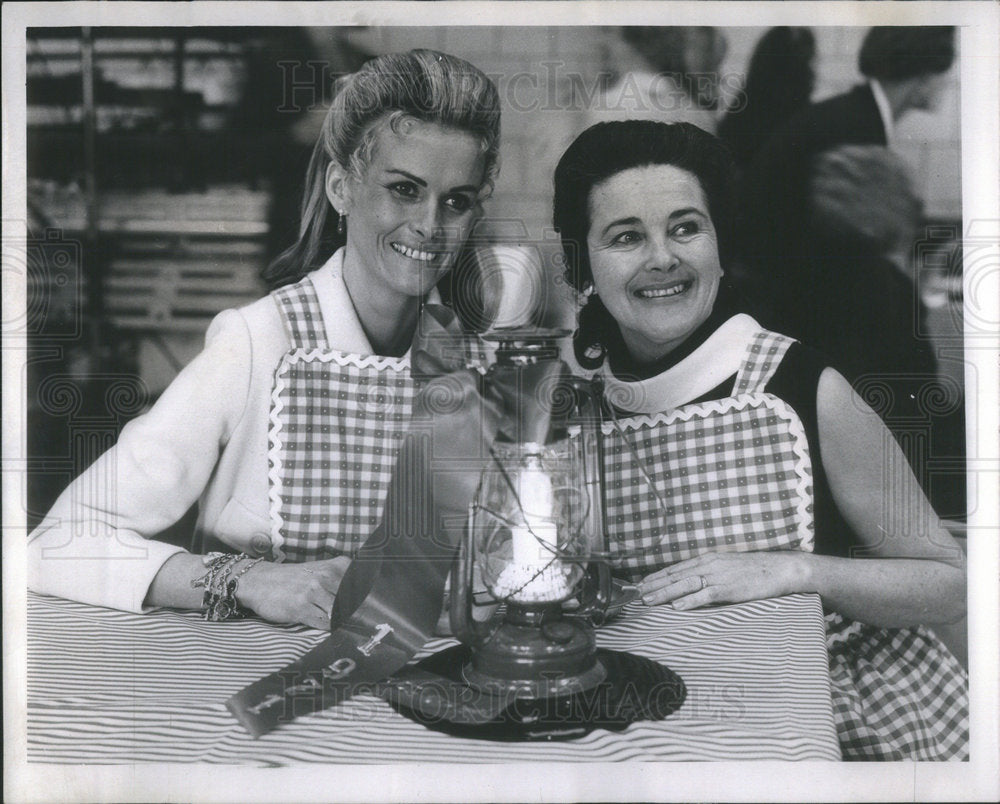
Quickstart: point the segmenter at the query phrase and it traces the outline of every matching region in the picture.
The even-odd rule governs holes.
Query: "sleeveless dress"
[[[297,562],[318,560],[356,552],[379,523],[396,455],[411,416],[415,392],[408,359],[343,353],[329,347],[317,295],[309,277],[274,292],[292,345],[275,370],[269,425],[269,485],[272,550],[277,560]]]
[[[644,382],[628,383],[609,378],[606,397],[612,409],[634,412],[604,425],[610,547],[618,571],[637,579],[664,566],[708,552],[767,550],[814,550],[813,468],[803,421],[790,405],[765,389],[794,340],[754,326],[744,339],[734,386],[727,398],[678,406],[658,412],[656,399],[649,399]],[[844,760],[968,759],[967,677],[963,668],[931,631],[925,628],[878,628],[828,613],[826,620],[834,712]]]

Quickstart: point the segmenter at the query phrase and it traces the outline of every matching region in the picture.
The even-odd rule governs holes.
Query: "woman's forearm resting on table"
[[[193,585],[193,582],[205,575],[205,565],[201,556],[188,553],[178,553],[164,563],[150,585],[145,602],[148,607],[165,607],[194,610],[202,608],[204,590]]]
[[[965,573],[962,567],[927,559],[885,558],[842,558],[795,551],[712,553],[675,564],[647,576],[641,583],[643,601],[648,604],[671,603],[677,608],[685,609],[715,604],[740,602],[797,593],[818,593],[826,607],[852,619],[878,626],[894,627],[955,622],[965,614]]]
[[[225,502],[239,486],[240,476],[235,470],[249,453],[236,449],[227,465],[220,464],[220,456],[243,413],[253,358],[247,325],[241,314],[228,310],[215,318],[206,337],[206,348],[183,369],[149,411],[126,424],[114,446],[101,455],[63,491],[28,540],[29,589],[94,605],[136,612],[142,611],[154,578],[169,559],[184,551],[181,547],[156,540],[156,536],[179,521],[197,500],[206,533],[213,533]],[[214,493],[205,493],[213,477],[216,487]]]
[[[330,612],[340,581],[350,561],[346,556],[318,561],[296,564],[256,563],[241,574],[236,592],[236,601],[264,619],[274,622],[300,624],[324,630],[329,627]],[[146,600],[148,606],[193,609],[203,609],[204,588],[192,584],[206,574],[203,557],[181,552],[164,563],[150,585]],[[234,566],[234,575],[245,569],[241,562]]]

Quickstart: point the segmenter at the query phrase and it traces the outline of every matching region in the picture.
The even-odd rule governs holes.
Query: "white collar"
[[[336,251],[324,265],[309,274],[315,288],[330,348],[348,354],[369,355],[374,353],[359,319],[343,277],[344,248]],[[432,288],[426,300],[430,303],[441,303],[440,296],[436,288]],[[408,349],[404,357],[409,357]]]
[[[601,369],[605,384],[605,394],[609,401],[633,413],[650,415],[675,409],[707,393],[738,372],[743,362],[749,342],[762,328],[751,316],[740,313],[728,319],[687,357],[660,374],[644,380],[629,383],[612,375],[606,360]]]
[[[886,136],[887,143],[891,145],[894,134],[894,122],[892,114],[891,105],[883,87],[876,79],[872,78],[867,81],[871,90],[882,121]]]

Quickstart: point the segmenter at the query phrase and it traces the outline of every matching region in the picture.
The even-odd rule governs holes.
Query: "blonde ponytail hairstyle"
[[[479,138],[485,158],[483,189],[489,193],[499,163],[500,107],[497,89],[491,80],[475,66],[455,56],[423,49],[375,57],[356,72],[340,79],[333,102],[327,114],[307,170],[298,239],[263,271],[263,277],[271,289],[293,282],[323,264],[336,249],[343,245],[343,237],[336,232],[337,217],[326,195],[326,170],[333,161],[359,179],[369,164],[378,132],[387,126],[398,132],[407,117],[467,132]]]

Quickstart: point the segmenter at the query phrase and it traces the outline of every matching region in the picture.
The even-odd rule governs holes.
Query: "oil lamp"
[[[400,712],[432,728],[474,738],[504,740],[569,739],[599,727],[618,730],[639,719],[664,718],[681,705],[685,695],[683,681],[665,666],[641,657],[597,647],[593,626],[628,601],[620,586],[617,602],[608,564],[603,500],[602,393],[599,383],[574,377],[560,357],[560,342],[571,330],[543,327],[535,304],[521,304],[516,278],[546,275],[527,249],[503,247],[490,254],[504,256],[482,287],[500,286],[508,301],[470,295],[472,310],[482,310],[493,323],[479,337],[495,344],[493,364],[481,377],[482,344],[448,329],[455,319],[428,305],[426,338],[414,354],[421,371],[453,370],[454,387],[428,380],[418,400],[421,421],[431,423],[429,440],[418,432],[404,440],[387,495],[388,514],[372,536],[371,561],[354,561],[343,576],[331,616],[331,636],[300,659],[240,691],[226,704],[255,737],[296,715],[296,701],[303,697],[301,711],[316,711],[364,689],[384,697]],[[460,644],[407,664],[429,637],[452,555],[449,621]],[[416,501],[417,539],[391,538],[411,533],[391,512],[403,500]],[[476,617],[476,583],[490,595],[487,618]],[[457,474],[458,465],[475,466],[479,474]],[[435,472],[435,455],[448,471]],[[438,407],[431,390],[449,404]]]
[[[597,648],[594,629],[613,607],[621,607],[606,559],[601,424],[601,388],[594,382],[573,377],[559,355],[558,341],[570,331],[524,327],[488,330],[483,337],[496,343],[495,360],[484,378],[488,396],[502,408],[505,425],[494,442],[469,509],[467,527],[451,572],[450,625],[462,644],[433,655],[399,675],[385,696],[398,710],[432,728],[463,736],[498,740],[569,739],[598,727],[619,730],[636,720],[663,718],[680,706],[685,694],[683,681],[665,666],[635,655]],[[488,618],[477,617],[476,587],[483,587],[495,612]]]
[[[583,584],[591,557],[602,552],[603,538],[599,398],[590,384],[572,377],[558,356],[557,339],[570,333],[558,330],[516,329],[490,332],[483,336],[497,341],[496,360],[488,376],[514,392],[507,399],[509,428],[500,435],[483,470],[476,498],[471,502],[468,528],[452,574],[454,586],[449,620],[456,636],[471,647],[471,658],[463,665],[463,680],[474,688],[499,694],[536,698],[591,690],[605,678],[606,670],[597,659],[593,627],[584,617],[563,617],[563,603],[583,593],[587,599],[581,612],[600,614],[611,598],[610,572],[605,564],[595,564],[589,571],[590,584]],[[495,601],[506,604],[502,618],[482,624],[474,618],[472,591],[477,576]]]

